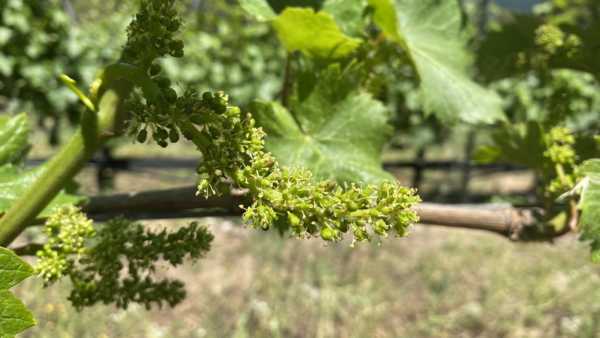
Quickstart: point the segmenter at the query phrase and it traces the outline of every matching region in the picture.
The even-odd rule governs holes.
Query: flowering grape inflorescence
[[[554,166],[554,172],[555,176],[548,182],[547,191],[553,199],[569,190],[575,185],[575,183],[579,178],[576,152],[574,148],[576,140],[571,131],[565,127],[554,127],[543,137],[547,148],[543,155],[546,160]]]
[[[46,284],[50,284],[65,276],[69,277],[73,286],[69,300],[78,308],[94,305],[99,302],[106,304],[113,303],[119,307],[125,308],[132,302],[142,303],[148,308],[154,304],[160,306],[164,303],[173,306],[185,298],[185,292],[182,282],[177,280],[159,279],[155,276],[159,262],[164,262],[174,266],[181,265],[186,257],[196,260],[209,251],[213,236],[206,228],[194,223],[173,232],[162,231],[156,232],[145,229],[140,223],[134,223],[122,218],[113,219],[94,228],[93,224],[79,208],[67,206],[55,210],[45,223],[45,230],[49,240],[37,254],[39,260],[36,269]]]
[[[44,230],[49,240],[44,246],[43,249],[37,252],[38,262],[36,268],[46,284],[56,281],[72,270],[76,260],[80,256],[86,254],[87,250],[85,243],[87,239],[95,235],[93,224],[79,209],[73,206],[66,206],[56,210],[46,221]]]
[[[168,79],[160,75],[160,68],[154,63],[156,58],[164,55],[181,56],[179,40],[174,39],[174,28],[181,24],[175,13],[172,0],[154,0],[143,2],[141,11],[130,26],[127,46],[124,50],[124,61],[143,67],[148,78],[129,101],[129,133],[140,142],[145,142],[150,132],[157,144],[164,147],[179,140],[180,134],[194,143],[204,156],[198,170],[200,177],[198,192],[206,197],[226,193],[235,188],[247,189],[253,201],[246,209],[243,218],[253,227],[264,229],[274,226],[281,230],[290,230],[300,238],[319,234],[322,238],[329,241],[341,239],[343,233],[351,231],[357,241],[369,240],[375,235],[385,237],[390,231],[402,237],[407,231],[408,226],[418,220],[415,212],[410,208],[419,201],[414,190],[402,187],[392,181],[374,185],[351,183],[341,185],[331,181],[316,182],[306,169],[281,167],[273,156],[264,149],[264,132],[255,125],[255,121],[249,113],[244,113],[237,107],[229,104],[228,96],[221,92],[199,94],[193,90],[187,90],[178,96]],[[140,59],[130,59],[130,55],[138,55]],[[149,24],[149,17],[155,25]],[[142,54],[132,52],[143,50]]]
[[[281,231],[289,230],[300,238],[318,234],[326,241],[340,240],[343,233],[351,231],[356,241],[370,240],[374,235],[386,237],[390,231],[399,236],[405,235],[408,226],[418,220],[411,207],[420,200],[411,189],[405,188],[393,182],[385,182],[378,185],[364,185],[353,183],[341,185],[331,180],[315,181],[307,169],[281,167],[271,154],[264,150],[264,134],[260,128],[256,128],[254,120],[250,114],[243,114],[238,107],[228,105],[226,95],[205,93],[195,105],[189,106],[192,119],[182,125],[183,134],[194,142],[204,155],[198,170],[200,177],[198,191],[205,196],[220,194],[234,188],[247,189],[254,200],[246,209],[243,217],[252,227],[265,229],[275,226]],[[201,122],[197,127],[192,121]]]
[[[387,237],[389,233],[404,237],[409,226],[419,220],[411,206],[420,201],[414,190],[403,187],[394,182],[386,182],[375,185],[353,183],[339,184],[331,180],[316,181],[307,169],[282,167],[265,148],[263,130],[257,127],[251,115],[230,104],[227,95],[221,92],[200,94],[188,88],[179,96],[156,62],[158,58],[168,55],[182,57],[184,45],[174,37],[181,23],[174,8],[175,0],[144,0],[138,13],[128,28],[128,39],[120,61],[107,67],[91,88],[92,99],[98,102],[107,88],[127,82],[133,84],[126,98],[123,119],[130,136],[140,142],[146,142],[149,136],[161,147],[180,141],[180,135],[193,142],[204,156],[197,170],[200,177],[197,193],[205,197],[227,193],[234,189],[247,190],[251,203],[245,210],[243,218],[250,226],[264,230],[274,227],[283,232],[288,231],[301,238],[318,236],[327,241],[341,240],[344,233],[352,232],[355,241],[365,241],[377,237]],[[212,235],[194,223],[172,234],[147,232],[141,225],[118,219],[110,221],[94,232],[90,222],[77,210],[58,211],[57,222],[48,223],[49,243],[39,255],[42,259],[39,269],[48,283],[68,274],[74,287],[70,300],[78,307],[113,302],[124,308],[132,301],[147,305],[177,304],[185,295],[179,281],[154,281],[155,261],[162,260],[175,265],[180,264],[184,256],[199,257],[209,249]],[[86,241],[90,244],[89,249],[82,246]],[[52,226],[61,222],[60,228]]]

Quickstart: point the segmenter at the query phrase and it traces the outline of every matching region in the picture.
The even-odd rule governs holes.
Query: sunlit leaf
[[[342,32],[331,14],[324,12],[316,12],[312,9],[308,8],[287,8],[272,22],[282,43],[288,51],[300,51],[310,57],[322,59],[336,59],[345,57],[354,52],[361,42],[361,40],[347,36]]]
[[[582,166],[581,170],[585,174],[585,178],[579,183],[576,189],[580,189],[580,198],[579,207],[581,210],[580,226],[581,230],[581,239],[590,242],[592,253],[592,260],[600,263],[600,159],[594,159],[585,162]]]
[[[13,117],[0,117],[0,166],[6,164],[13,163],[17,163],[21,161],[29,148],[28,138],[30,130],[30,125],[26,114],[20,114]]]
[[[30,170],[25,170],[12,165],[0,166],[0,214],[7,211],[10,207],[26,190],[37,179],[44,167],[40,167]],[[82,202],[85,198],[61,191],[41,213],[39,217],[47,217],[56,206],[75,204]]]
[[[470,123],[488,123],[502,119],[501,100],[495,93],[480,86],[469,78],[472,59],[466,48],[466,36],[463,29],[462,16],[458,1],[418,0],[399,0],[394,3],[390,0],[369,0],[370,4],[374,9],[374,20],[385,34],[404,48],[412,60],[420,80],[421,101],[425,111],[433,114],[446,121],[455,121],[460,120]]]
[[[253,111],[259,125],[267,132],[266,143],[267,149],[272,152],[281,163],[288,166],[309,168],[318,179],[335,179],[340,182],[354,181],[365,182],[377,182],[394,178],[382,169],[381,154],[384,143],[388,140],[391,130],[387,123],[389,115],[384,106],[368,94],[353,88],[354,82],[340,73],[339,67],[333,66],[322,73],[316,84],[308,92],[298,96],[291,104],[290,111],[276,102],[260,102],[255,104]]]
[[[259,21],[265,21],[275,19],[276,15],[275,11],[274,11],[266,0],[239,0],[242,8],[247,12],[254,17]]]
[[[35,321],[32,315],[19,299],[16,298],[8,289],[12,288],[23,280],[33,275],[33,270],[30,266],[11,251],[0,246],[0,337],[11,337],[21,332],[34,325]]]
[[[358,36],[363,33],[366,27],[367,21],[363,19],[364,11],[367,6],[367,0],[355,0],[351,1],[345,0],[328,0],[323,4],[322,11],[331,14],[342,31],[349,36]]]

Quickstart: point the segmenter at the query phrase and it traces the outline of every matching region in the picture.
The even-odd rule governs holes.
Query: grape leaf
[[[581,231],[581,240],[590,242],[592,253],[592,260],[600,264],[600,159],[594,159],[584,162],[581,169],[585,177],[574,190],[580,190],[580,196],[579,207],[581,211],[580,225]]]
[[[13,287],[25,279],[33,274],[33,270],[27,263],[23,261],[14,253],[6,248],[0,247],[0,290],[7,290]]]
[[[300,50],[312,57],[327,58],[333,59],[345,56],[351,52],[360,44],[361,40],[352,38],[349,36],[359,36],[365,30],[367,22],[363,18],[363,13],[367,6],[366,0],[347,1],[343,0],[312,1],[300,0],[273,1],[261,0],[240,0],[241,7],[258,21],[271,21],[277,32],[282,43],[291,51]],[[318,12],[313,12],[322,9]]]
[[[361,42],[361,40],[347,36],[342,32],[331,14],[324,12],[316,12],[310,8],[287,8],[273,21],[273,25],[277,33],[280,40],[288,51],[300,51],[312,58],[325,59],[337,59],[345,57],[354,52]]]
[[[30,123],[26,114],[21,114],[10,118],[0,117],[0,155],[0,216],[7,210],[8,210],[14,201],[21,196],[40,174],[44,167],[43,166],[33,169],[27,170],[18,165],[14,165],[22,161],[29,148],[28,138],[30,133]],[[72,195],[62,191],[42,212],[40,216],[45,217],[57,206],[69,204],[74,204],[83,201],[83,197]]]
[[[292,167],[303,167],[309,169],[317,179],[335,179],[339,182],[379,182],[383,180],[393,180],[393,177],[382,169],[381,160],[382,149],[391,134],[391,127],[387,124],[389,116],[385,107],[368,94],[353,88],[355,81],[341,73],[339,65],[333,65],[326,69],[312,88],[305,93],[296,96],[290,104],[290,111],[276,102],[255,102],[252,110],[259,126],[266,132],[266,147],[284,165]]]
[[[11,165],[0,166],[0,215],[9,209],[13,202],[21,196],[40,174],[44,167],[42,166],[31,170],[27,170]],[[77,204],[85,200],[83,196],[78,196],[66,193],[65,191],[61,191],[41,213],[39,217],[47,217],[55,207],[63,205]]]
[[[521,14],[513,14],[509,19],[500,26],[491,27],[489,31],[485,34],[476,54],[476,63],[480,73],[488,81],[493,81],[523,73],[524,69],[529,69],[521,65],[520,58],[523,58],[523,54],[530,52],[532,48],[535,48],[535,30],[544,22],[541,18],[529,15]]]
[[[468,71],[471,66],[472,58],[465,48],[467,39],[462,27],[462,15],[457,1],[421,0],[398,0],[394,3],[390,0],[369,0],[369,4],[374,8],[373,18],[375,22],[387,36],[404,48],[412,60],[420,80],[420,97],[424,111],[434,114],[444,121],[453,121],[460,120],[470,123],[489,123],[503,118],[499,95],[480,86],[468,77]]]
[[[541,125],[537,122],[533,121],[529,122],[502,126],[494,131],[491,135],[493,141],[493,145],[486,145],[477,149],[474,156],[475,161],[481,163],[495,163],[500,162],[509,163],[526,166],[533,169],[542,170],[545,162],[544,155],[546,148],[543,137],[544,131]]]
[[[356,37],[363,33],[366,27],[367,22],[363,17],[363,13],[367,6],[367,0],[356,0],[352,1],[342,0],[328,0],[323,4],[322,11],[331,14],[342,31],[347,35]]]
[[[315,10],[320,10],[323,4],[323,0],[239,0],[241,7],[249,14],[259,21],[268,21],[273,19],[284,10],[289,7],[305,7],[312,8]],[[345,1],[349,3],[354,1]]]
[[[8,290],[26,278],[33,275],[33,269],[10,250],[0,247],[0,337],[11,337],[21,332],[34,325],[35,321],[32,315],[23,304],[22,302],[13,295]]]
[[[259,21],[266,21],[274,19],[276,15],[275,11],[274,11],[266,0],[240,0],[240,4],[243,9]]]
[[[365,28],[367,23],[363,18],[363,13],[367,6],[367,0],[355,0],[351,1],[343,0],[325,0],[327,1],[315,0],[310,1],[304,0],[273,0],[269,1],[265,0],[239,0],[240,6],[249,14],[259,21],[263,22],[272,20],[276,18],[278,13],[289,7],[305,7],[323,11],[331,14],[344,33],[353,36],[358,36]]]
[[[17,163],[21,161],[26,154],[29,148],[28,138],[30,130],[30,125],[26,114],[22,113],[11,118],[5,117],[0,117],[0,165],[11,163]]]

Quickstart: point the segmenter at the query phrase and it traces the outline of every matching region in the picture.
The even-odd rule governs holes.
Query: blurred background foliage
[[[57,80],[57,74],[66,73],[87,88],[100,68],[117,58],[125,36],[123,32],[136,6],[136,0],[117,1],[113,0],[0,0],[0,111],[11,112],[27,111],[35,114],[41,127],[47,130],[51,144],[59,143],[60,125],[65,121],[76,123],[81,107],[74,95]],[[536,28],[546,21],[557,22],[571,31],[585,35],[597,15],[598,6],[587,0],[521,1],[463,0],[463,7],[471,25],[473,48],[477,57],[475,73],[482,81],[491,83],[505,97],[507,114],[514,120],[542,119],[551,95],[563,96],[577,92],[578,96],[567,109],[585,112],[591,116],[597,112],[598,83],[585,72],[530,73],[519,72],[517,59],[534,47]],[[163,62],[164,69],[180,88],[223,90],[230,95],[235,103],[244,107],[254,99],[273,100],[280,94],[286,66],[286,55],[268,24],[255,21],[240,8],[235,0],[183,0],[180,5],[186,14],[184,36],[186,58],[168,59]],[[395,112],[394,121],[398,134],[392,145],[414,149],[419,154],[425,147],[444,143],[453,132],[431,116],[425,116],[421,111],[416,98],[416,79],[411,69],[399,55],[398,48],[390,45],[377,48],[378,52],[370,61],[374,63],[371,90]],[[310,6],[319,7],[317,0]],[[458,134],[466,135],[462,128]]]
[[[436,157],[448,157],[469,163],[480,144],[490,143],[494,130],[510,128],[511,124],[542,123],[546,131],[560,124],[584,134],[595,135],[599,131],[600,94],[594,50],[586,46],[596,46],[599,5],[594,0],[531,0],[527,1],[491,0],[462,0],[465,22],[471,35],[471,49],[474,59],[473,76],[498,92],[504,100],[504,108],[510,124],[485,128],[478,126],[450,126],[423,112],[418,99],[418,79],[405,54],[398,46],[378,39],[378,32],[371,27],[362,33],[367,42],[362,60],[368,63],[371,71],[367,85],[369,90],[390,109],[396,133],[390,144],[389,158],[423,161]],[[65,72],[85,88],[93,81],[97,71],[117,59],[125,37],[124,31],[137,5],[137,0],[0,0],[0,111],[10,113],[26,111],[36,118],[50,145],[60,144],[61,132],[76,124],[83,105],[56,77]],[[254,99],[269,100],[280,99],[288,66],[296,60],[295,55],[287,55],[269,24],[255,20],[245,13],[235,0],[180,0],[185,22],[183,37],[186,57],[165,59],[161,65],[178,89],[222,90],[230,95],[234,103],[244,108]],[[581,41],[574,55],[563,57],[561,48],[552,56],[539,52],[539,29],[548,23],[560,28],[565,37],[575,36]],[[411,185],[420,188],[424,174],[417,168]],[[469,174],[464,172],[460,194],[466,196]],[[307,4],[318,9],[320,2],[314,1]],[[103,158],[110,158],[111,151],[106,151]],[[393,155],[398,148],[403,155]],[[587,138],[580,144],[589,145]]]
[[[57,76],[65,72],[81,83],[90,83],[98,69],[98,65],[105,64],[114,58],[124,38],[122,32],[125,26],[124,17],[119,18],[111,15],[105,15],[94,21],[79,19],[73,15],[73,7],[63,6],[56,1],[18,0],[1,0],[0,8],[0,110],[7,112],[29,111],[35,114],[38,118],[39,125],[48,131],[49,140],[53,145],[58,142],[60,121],[65,119],[76,123],[81,107],[75,96],[63,85],[59,82]]]
[[[64,72],[85,87],[89,86],[98,71],[104,66],[117,59],[125,39],[124,31],[136,6],[136,1],[26,0],[0,0],[0,111],[11,113],[25,111],[33,113],[38,119],[39,125],[48,131],[50,144],[58,144],[60,125],[65,119],[75,124],[82,107],[72,93],[58,81],[57,76]],[[186,27],[183,38],[186,46],[186,58],[166,60],[163,65],[170,78],[182,89],[187,88],[223,90],[230,94],[237,103],[244,106],[254,98],[271,99],[275,97],[279,89],[286,56],[274,36],[269,25],[255,22],[244,14],[241,8],[230,1],[207,1],[187,0],[180,3],[184,8]]]

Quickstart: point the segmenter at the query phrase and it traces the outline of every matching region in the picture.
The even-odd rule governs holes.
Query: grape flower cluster
[[[189,89],[178,95],[167,78],[160,75],[160,68],[155,64],[156,58],[169,54],[177,57],[182,55],[180,40],[175,40],[173,34],[180,25],[171,0],[151,0],[142,3],[142,9],[129,27],[128,41],[124,51],[123,61],[134,65],[143,70],[145,78],[141,80],[128,103],[129,116],[128,125],[130,135],[140,142],[145,142],[150,132],[157,144],[163,147],[180,140],[180,134],[195,144],[202,154],[202,161],[198,168],[199,177],[198,192],[206,197],[228,193],[232,189],[246,189],[251,199],[251,204],[245,207],[243,218],[252,227],[266,229],[274,226],[281,231],[291,230],[293,234],[302,237],[317,235],[328,241],[340,240],[343,233],[351,231],[356,241],[368,240],[375,236],[386,237],[391,232],[399,236],[405,235],[410,224],[417,222],[418,217],[411,207],[420,201],[414,190],[403,187],[393,182],[387,182],[376,185],[366,185],[351,183],[341,185],[331,181],[315,181],[307,169],[281,167],[273,156],[264,149],[264,132],[256,126],[251,114],[242,112],[240,108],[229,104],[228,96],[221,92],[208,92],[201,94]]]
[[[72,269],[78,256],[79,257],[87,253],[87,249],[85,245],[87,240],[95,235],[95,231],[93,226],[93,222],[86,217],[79,208],[71,205],[58,208],[49,216],[45,223],[44,232],[48,238],[48,240],[42,249],[37,252],[38,262],[36,267],[39,274],[43,279],[46,284],[51,283],[61,278]]]
[[[126,308],[131,302],[142,303],[149,309],[153,304],[161,306],[165,303],[172,307],[185,298],[184,284],[180,280],[160,279],[154,276],[161,261],[177,267],[188,257],[195,261],[209,251],[213,236],[207,229],[194,222],[173,232],[162,231],[156,232],[145,229],[143,225],[120,218],[113,219],[95,228],[92,221],[78,208],[73,206],[66,206],[55,210],[47,220],[44,228],[49,240],[37,254],[38,258],[36,269],[46,284],[50,284],[65,276],[69,276],[73,287],[69,299],[75,307],[80,308],[101,302],[105,304],[114,303],[117,307]]]
[[[560,51],[565,52],[568,56],[572,56],[577,52],[577,48],[581,46],[581,41],[579,37],[573,34],[566,34],[561,28],[556,25],[550,24],[543,24],[535,30],[535,44],[538,46],[549,55],[555,55]]]
[[[266,229],[275,226],[281,231],[289,230],[298,237],[317,235],[327,241],[341,240],[344,233],[352,232],[355,241],[369,240],[374,236],[386,237],[391,232],[399,236],[405,235],[409,226],[419,220],[411,207],[420,201],[414,190],[403,187],[393,182],[384,182],[378,185],[363,185],[354,183],[340,184],[330,180],[316,181],[312,178],[310,171],[300,168],[281,167],[273,156],[264,150],[264,132],[256,126],[251,114],[244,114],[238,107],[229,105],[227,96],[222,93],[204,93],[200,99],[192,92],[188,92],[182,99],[184,110],[183,115],[191,118],[179,120],[184,136],[193,141],[204,155],[198,169],[199,176],[198,193],[206,197],[225,193],[234,188],[248,190],[253,200],[245,209],[243,219],[254,228]]]
[[[554,195],[561,194],[571,189],[575,184],[578,179],[576,167],[576,153],[574,149],[575,142],[575,138],[569,129],[565,127],[553,127],[548,133],[544,135],[544,139],[547,148],[543,155],[548,161],[554,165],[556,176],[548,184],[547,191]]]
[[[205,197],[229,193],[233,189],[242,189],[248,192],[249,205],[244,206],[243,219],[252,227],[265,230],[274,227],[283,233],[288,232],[302,238],[319,236],[326,241],[339,241],[345,233],[352,232],[354,241],[363,241],[395,235],[404,237],[410,225],[419,220],[412,207],[420,201],[414,190],[403,187],[394,182],[386,182],[376,185],[352,183],[340,184],[330,180],[316,181],[307,169],[282,167],[270,153],[265,150],[264,133],[249,113],[243,113],[240,108],[229,104],[228,96],[221,92],[199,93],[189,88],[180,95],[172,88],[171,81],[162,75],[156,59],[165,56],[182,57],[184,45],[174,37],[181,23],[174,9],[174,0],[142,0],[140,10],[128,28],[128,40],[118,63],[108,66],[92,86],[91,100],[99,100],[104,89],[118,82],[129,81],[131,90],[125,100],[125,124],[130,136],[139,142],[145,142],[150,136],[162,148],[179,141],[181,136],[194,143],[202,154],[202,160],[197,170],[199,175],[198,194]],[[132,301],[148,306],[175,305],[185,297],[184,285],[178,280],[156,279],[157,262],[167,262],[174,266],[181,264],[185,257],[198,258],[208,251],[213,237],[207,229],[195,223],[171,233],[148,231],[140,224],[117,218],[95,227],[77,207],[58,210],[45,224],[49,241],[39,253],[38,270],[48,284],[64,276],[70,276],[73,287],[69,300],[78,308],[99,303],[113,303],[125,309]]]

